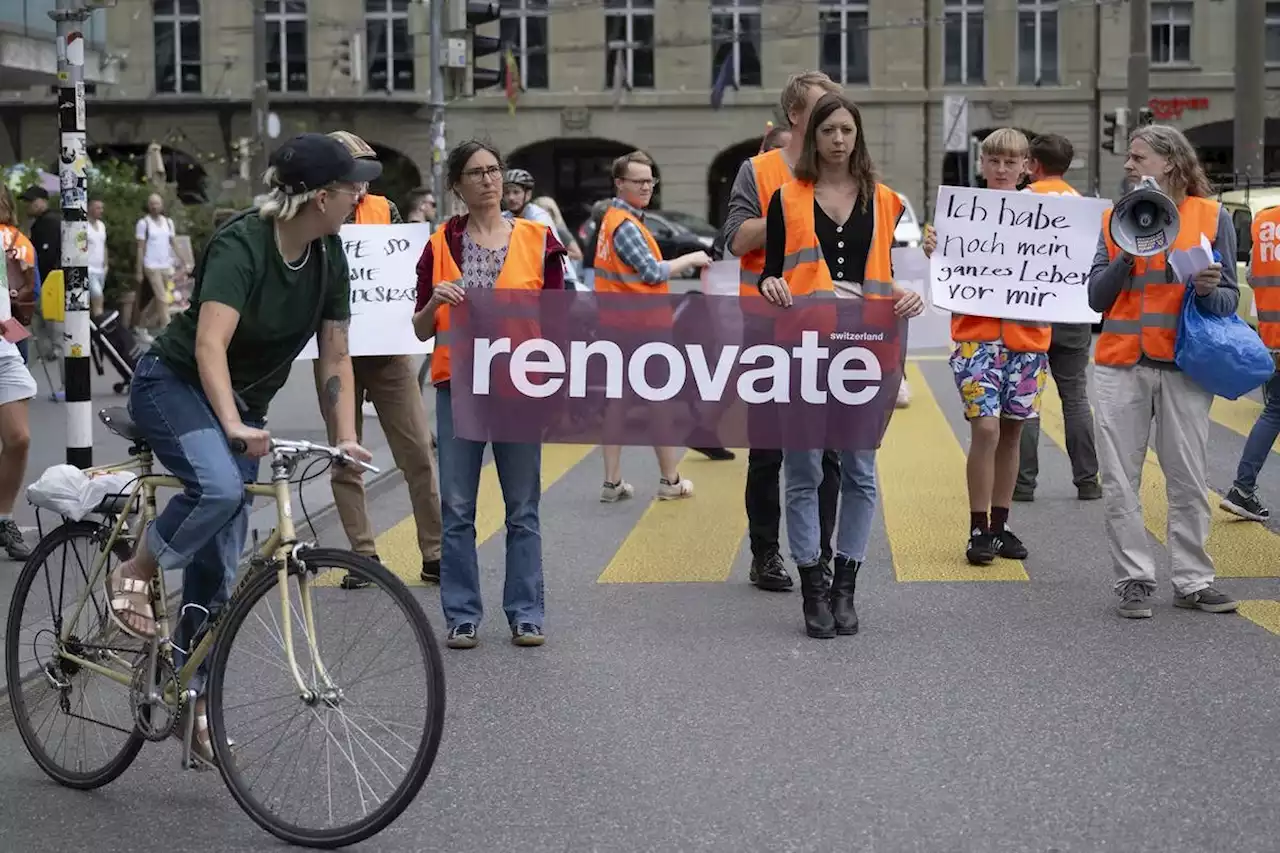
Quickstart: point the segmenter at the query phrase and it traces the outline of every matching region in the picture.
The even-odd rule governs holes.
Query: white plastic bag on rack
[[[91,477],[82,470],[67,463],[50,467],[34,482],[27,487],[27,499],[34,506],[51,511],[75,521],[81,520],[110,502],[117,513],[122,509],[138,475],[131,472],[106,472]]]

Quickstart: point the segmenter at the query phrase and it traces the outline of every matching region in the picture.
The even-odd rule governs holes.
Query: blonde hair
[[[827,94],[840,94],[843,90],[830,76],[820,71],[807,71],[792,75],[782,90],[780,98],[780,107],[787,122],[791,126],[791,111],[803,110],[810,89],[815,86],[820,88]]]
[[[1027,137],[1019,130],[1009,127],[1004,127],[993,131],[982,140],[981,147],[981,154],[985,156],[995,156],[1004,155],[1027,158],[1030,146]]]
[[[260,218],[288,221],[297,216],[305,206],[317,197],[323,188],[296,195],[288,195],[277,184],[277,173],[275,167],[269,167],[264,174],[263,181],[271,188],[266,194],[255,199],[260,209],[259,214]]]
[[[1153,124],[1138,128],[1130,136],[1129,141],[1141,140],[1170,165],[1170,172],[1167,181],[1169,188],[1175,191],[1183,191],[1187,196],[1208,197],[1213,195],[1212,187],[1194,149],[1181,131],[1171,126]]]
[[[561,211],[555,200],[549,196],[541,196],[533,199],[533,204],[546,210],[552,217],[558,227],[568,230],[568,229]]]

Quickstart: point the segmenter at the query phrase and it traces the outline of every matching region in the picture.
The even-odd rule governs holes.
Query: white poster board
[[[934,227],[937,232],[937,247],[930,260],[932,304],[950,312],[1015,320],[1070,323],[1099,323],[1100,315],[1088,308],[1087,283],[1101,228],[1102,214],[1112,203],[1107,199],[943,186],[938,189]]]
[[[412,317],[416,300],[416,266],[433,230],[428,223],[408,223],[393,225],[344,225],[340,234],[350,270],[351,304],[350,351],[351,356],[415,354],[430,353],[435,340],[418,341],[412,327]],[[314,360],[319,354],[314,336],[296,360]]]
[[[908,322],[908,352],[927,350],[949,349],[952,345],[950,328],[951,312],[939,308],[933,304],[930,289],[930,261],[921,248],[901,247],[891,249],[893,276],[896,283],[919,294],[924,299],[925,307],[922,313]]]

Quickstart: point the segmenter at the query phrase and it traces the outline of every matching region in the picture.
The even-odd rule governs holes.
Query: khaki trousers
[[[357,437],[363,441],[362,403],[367,398],[373,404],[394,461],[405,477],[415,521],[420,549],[424,560],[439,560],[441,552],[441,508],[433,443],[421,393],[410,355],[362,356],[351,358],[355,380]],[[375,536],[368,514],[362,471],[351,467],[334,465],[331,469],[331,485],[337,510],[352,548],[358,553],[371,556],[376,553]],[[316,361],[317,392],[320,393],[321,379]],[[330,443],[337,441],[330,424],[328,430]]]
[[[1215,569],[1206,549],[1211,517],[1207,492],[1206,461],[1212,395],[1181,372],[1140,365],[1122,368],[1095,366],[1097,445],[1107,529],[1117,585],[1132,579],[1155,586],[1155,570],[1139,495],[1148,444],[1153,444],[1166,480],[1167,526],[1166,540],[1171,558],[1172,585],[1179,594],[1189,595],[1214,583]],[[1154,419],[1155,435],[1150,435]]]

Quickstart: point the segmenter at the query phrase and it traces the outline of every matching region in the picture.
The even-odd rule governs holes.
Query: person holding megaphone
[[[1141,127],[1131,135],[1125,169],[1133,189],[1104,214],[1097,251],[1089,277],[1089,305],[1104,316],[1096,347],[1097,445],[1108,537],[1115,570],[1121,617],[1150,618],[1155,575],[1139,493],[1154,417],[1156,450],[1166,478],[1169,547],[1175,606],[1217,613],[1234,611],[1238,603],[1214,587],[1215,570],[1206,548],[1210,522],[1206,475],[1206,456],[1212,395],[1175,366],[1175,347],[1187,286],[1194,286],[1199,310],[1224,317],[1236,312],[1239,294],[1234,265],[1218,260],[1236,258],[1236,234],[1228,211],[1208,197],[1213,193],[1195,151],[1179,129],[1155,124]],[[1215,261],[1186,281],[1177,280],[1168,252],[1198,247],[1206,237],[1215,249]]]

